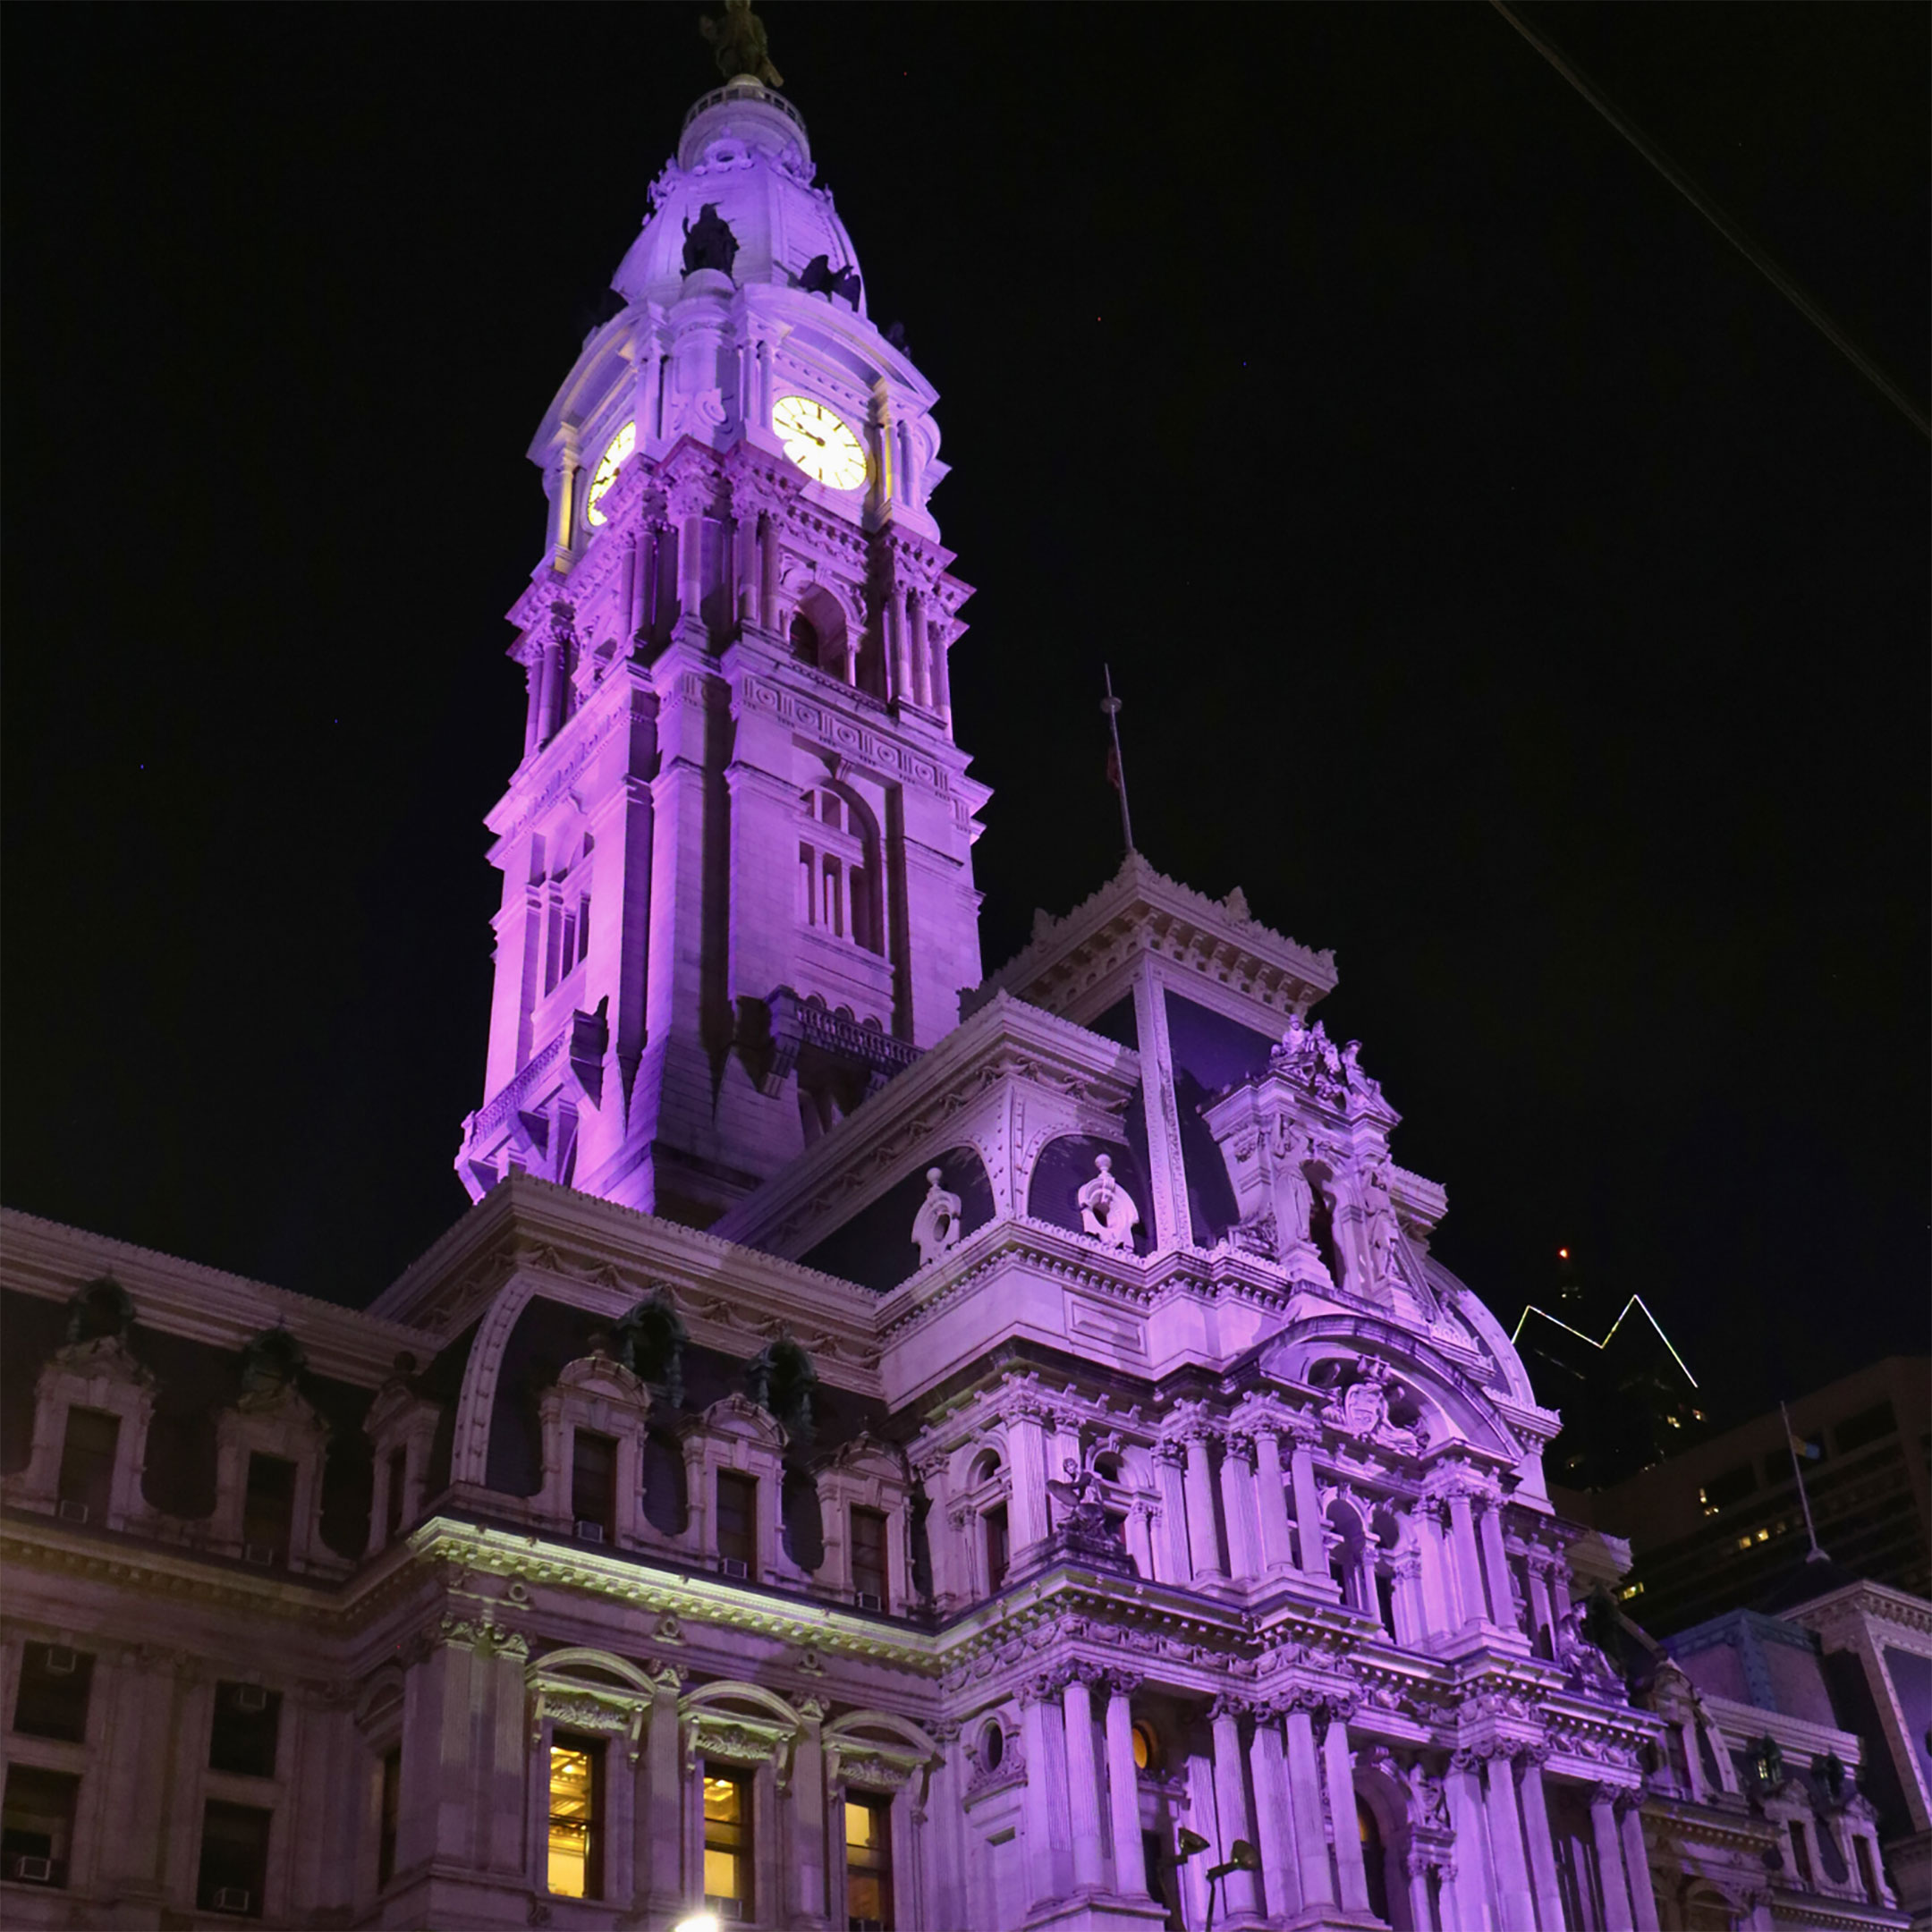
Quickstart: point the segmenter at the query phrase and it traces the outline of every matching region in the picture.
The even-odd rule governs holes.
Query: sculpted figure
[[[1075,1199],[1081,1211],[1083,1230],[1111,1248],[1131,1248],[1133,1228],[1140,1222],[1138,1208],[1127,1191],[1113,1175],[1111,1157],[1102,1154],[1096,1157],[1097,1176],[1080,1190]]]
[[[1291,1244],[1307,1242],[1313,1201],[1312,1191],[1303,1168],[1311,1150],[1306,1135],[1295,1123],[1278,1117],[1273,1154],[1275,1208],[1277,1238],[1284,1250]]]
[[[911,1237],[919,1249],[921,1267],[951,1250],[961,1241],[961,1197],[941,1187],[942,1170],[936,1166],[926,1171],[928,1191],[915,1217]]]
[[[1371,1282],[1379,1282],[1388,1277],[1396,1224],[1386,1165],[1377,1162],[1366,1172],[1360,1185]]]
[[[699,28],[703,38],[714,47],[719,72],[726,80],[746,74],[773,88],[783,88],[783,78],[769,58],[767,30],[751,10],[750,0],[725,0],[723,20],[701,17]]]
[[[707,203],[696,223],[685,222],[682,265],[686,275],[702,269],[716,270],[729,275],[739,245],[728,224],[719,216],[716,204]]]

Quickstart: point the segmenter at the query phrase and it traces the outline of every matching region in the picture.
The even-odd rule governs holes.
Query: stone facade
[[[1397,1114],[1359,1056],[1309,1020],[1334,963],[1138,860],[981,985],[969,851],[981,791],[951,739],[948,656],[962,597],[925,504],[941,474],[929,386],[866,318],[854,258],[783,97],[743,78],[698,105],[617,283],[626,310],[590,339],[536,440],[552,500],[550,550],[514,616],[530,691],[526,756],[492,822],[504,886],[484,1106],[466,1122],[458,1167],[475,1205],[365,1310],[324,1304],[17,1214],[4,1223],[6,1908],[9,1924],[669,1927],[700,1911],[763,1928],[1394,1928],[1436,1932],[1658,1928],[1657,1865],[1684,1698],[1634,1697],[1585,1611],[1608,1548],[1551,1508],[1540,1453],[1556,1429],[1491,1311],[1429,1252],[1445,1191],[1391,1158]],[[827,404],[863,454],[852,486],[833,428],[775,434],[790,396]],[[1902,1926],[1877,1873],[1862,1905],[1840,1885],[1822,1925]]]

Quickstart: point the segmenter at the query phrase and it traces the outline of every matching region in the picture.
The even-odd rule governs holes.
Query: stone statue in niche
[[[701,270],[712,270],[730,275],[739,244],[732,230],[720,216],[716,203],[706,203],[696,223],[685,221],[682,267],[687,275]]]
[[[1562,1617],[1553,1636],[1554,1661],[1568,1674],[1573,1687],[1614,1691],[1622,1688],[1618,1671],[1589,1631],[1590,1606],[1588,1599],[1574,1599]]]
[[[784,87],[783,77],[769,57],[767,30],[752,10],[750,0],[725,0],[723,19],[700,16],[699,31],[714,50],[718,71],[726,80],[746,75],[775,89]]]
[[[1126,1190],[1112,1174],[1112,1158],[1104,1153],[1096,1157],[1097,1175],[1079,1191],[1075,1199],[1080,1210],[1084,1232],[1100,1241],[1105,1247],[1131,1250],[1134,1230],[1140,1219],[1139,1209]]]
[[[1071,1556],[1090,1563],[1121,1570],[1129,1567],[1123,1540],[1111,1521],[1098,1494],[1099,1479],[1089,1460],[1085,1464],[1067,1457],[1063,1463],[1064,1479],[1049,1479],[1046,1487],[1058,1506],[1059,1521],[1048,1540],[1049,1555]]]
[[[1284,1252],[1289,1247],[1308,1242],[1313,1193],[1303,1166],[1312,1153],[1307,1134],[1296,1123],[1283,1114],[1275,1119],[1270,1151],[1274,1160],[1274,1216],[1277,1241]]]
[[[1379,1286],[1390,1279],[1397,1226],[1386,1164],[1377,1161],[1371,1164],[1360,1177],[1360,1191],[1370,1287]]]
[[[936,1165],[926,1172],[928,1191],[915,1216],[911,1237],[919,1249],[921,1267],[954,1249],[962,1237],[962,1197],[942,1187],[942,1170]]]

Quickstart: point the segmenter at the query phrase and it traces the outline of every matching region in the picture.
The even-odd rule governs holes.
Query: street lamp
[[[701,1911],[694,1915],[684,1918],[671,1928],[671,1932],[721,1932],[721,1924],[716,1916],[708,1911]]]
[[[1252,1872],[1260,1869],[1260,1860],[1255,1848],[1248,1840],[1237,1838],[1231,1845],[1229,1858],[1222,1863],[1208,1868],[1206,1875],[1209,1886],[1209,1903],[1205,1932],[1213,1932],[1218,1884],[1227,1874],[1237,1870]]]

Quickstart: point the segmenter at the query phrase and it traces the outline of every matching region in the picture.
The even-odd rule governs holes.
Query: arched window
[[[793,616],[790,629],[790,641],[793,657],[817,668],[821,665],[822,641],[817,627],[802,611]]]
[[[1386,1853],[1375,1812],[1359,1793],[1356,1800],[1357,1819],[1369,1908],[1375,1917],[1385,1923],[1390,1921]]]
[[[872,815],[858,800],[826,785],[805,791],[801,800],[798,911],[800,922],[829,938],[847,940],[873,953],[884,953],[883,926],[878,889],[879,843]]]

